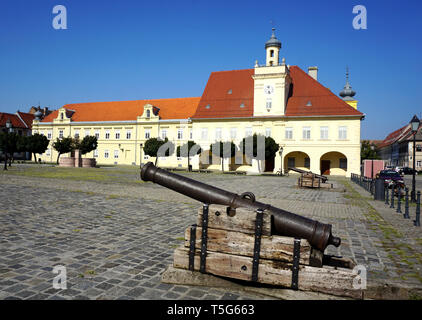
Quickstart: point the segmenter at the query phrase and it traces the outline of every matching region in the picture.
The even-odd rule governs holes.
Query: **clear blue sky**
[[[338,95],[345,83],[345,66],[350,66],[350,81],[359,102],[359,109],[367,115],[362,124],[362,139],[382,139],[390,132],[408,123],[414,114],[420,115],[422,111],[421,93],[422,55],[421,33],[422,29],[422,5],[420,1],[408,0],[397,1],[383,0],[284,1],[280,0],[255,1],[183,0],[176,1],[40,0],[0,0],[0,112],[26,111],[33,105],[48,106],[55,109],[67,103],[201,96],[211,71],[252,68],[256,59],[263,63],[265,58],[264,44],[271,35],[272,20],[283,46],[281,54],[289,65],[297,65],[303,69],[315,65],[319,67],[319,81]],[[353,6],[358,4],[366,5],[368,17],[367,30],[353,30]],[[54,15],[51,11],[55,5],[64,5],[67,9],[68,30],[56,30],[51,26]]]

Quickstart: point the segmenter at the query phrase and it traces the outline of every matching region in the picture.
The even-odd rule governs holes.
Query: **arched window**
[[[150,110],[146,110],[146,117],[149,118],[150,118]]]

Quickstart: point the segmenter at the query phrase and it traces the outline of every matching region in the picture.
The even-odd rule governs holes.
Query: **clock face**
[[[269,85],[265,85],[264,87],[264,91],[266,95],[267,94],[269,95],[273,93],[274,91],[274,90],[273,86]]]

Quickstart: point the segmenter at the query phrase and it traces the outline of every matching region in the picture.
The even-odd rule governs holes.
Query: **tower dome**
[[[281,43],[276,37],[274,32],[275,30],[275,28],[272,28],[272,33],[271,37],[265,44],[265,48],[267,49],[269,47],[274,47],[281,48]]]
[[[349,82],[349,72],[347,67],[346,70],[346,83],[343,89],[339,94],[343,99],[345,101],[352,101],[356,100],[352,97],[354,97],[356,93],[352,88]]]

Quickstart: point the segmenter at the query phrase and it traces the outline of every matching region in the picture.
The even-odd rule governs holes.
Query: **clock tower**
[[[279,62],[279,54],[281,47],[281,42],[276,38],[273,27],[271,38],[265,43],[266,55],[266,62],[265,66],[259,66],[256,61],[254,75],[252,76],[254,80],[254,116],[283,116],[285,113],[285,107],[287,100],[288,93],[291,81],[288,68],[285,63],[285,59],[283,57],[281,65]]]

